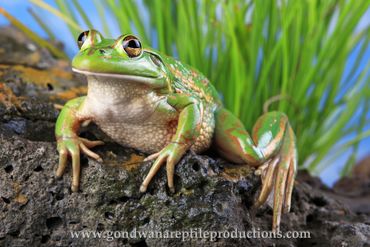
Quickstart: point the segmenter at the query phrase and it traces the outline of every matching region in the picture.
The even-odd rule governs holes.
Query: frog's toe
[[[104,145],[104,142],[102,141],[98,141],[100,140],[93,141],[83,138],[79,137],[81,138],[79,138],[84,145],[88,148],[92,148],[96,146],[103,145]]]
[[[62,110],[64,106],[64,105],[59,104],[55,104],[53,105],[56,110]]]
[[[79,183],[75,184],[72,184],[71,189],[72,192],[78,192],[79,187]]]
[[[59,164],[57,169],[56,174],[57,177],[61,177],[63,174],[67,165],[67,161],[68,153],[66,148],[63,148],[59,150]]]
[[[167,173],[168,186],[171,193],[175,193],[174,180],[174,173],[175,167],[175,163],[172,159],[167,161],[166,169]]]
[[[273,225],[272,227],[273,231],[278,231],[279,229],[281,218],[282,213],[282,209],[285,199],[286,185],[288,173],[288,169],[287,165],[289,165],[290,161],[291,160],[282,160],[276,169],[276,175],[274,189],[274,193],[273,214]]]
[[[264,170],[260,170],[261,174],[262,182],[262,188],[258,198],[254,206],[257,208],[258,207],[265,203],[272,190],[273,186],[273,180],[274,182],[276,172],[275,171],[276,166],[279,160],[278,157],[276,157],[265,164],[267,165]]]
[[[144,162],[153,160],[157,158],[157,156],[158,158],[161,152],[157,152],[157,153],[152,154],[147,157],[143,160]]]
[[[160,155],[154,163],[151,168],[149,172],[145,178],[141,186],[140,187],[140,192],[144,192],[146,191],[149,184],[153,178],[157,173],[162,165],[163,165],[166,160],[166,156],[164,155]]]
[[[97,154],[92,151],[82,142],[80,144],[81,151],[88,156],[98,161],[98,162],[102,162],[103,161],[101,157]]]
[[[81,127],[87,127],[92,121],[93,120],[89,119],[87,120],[86,120],[81,123]]]
[[[71,188],[72,192],[77,192],[79,187],[80,173],[80,154],[79,150],[70,150],[71,155],[72,159],[72,184]]]
[[[297,164],[295,163],[296,161],[297,160],[293,158],[291,161],[289,168],[288,174],[286,187],[286,191],[284,205],[283,212],[286,213],[290,212],[291,204],[291,200],[294,184],[294,179],[295,177]]]
[[[264,180],[264,177],[265,179],[267,169],[270,163],[270,161],[269,161],[264,164],[258,167],[255,171],[255,175],[260,176],[261,176],[262,180]]]

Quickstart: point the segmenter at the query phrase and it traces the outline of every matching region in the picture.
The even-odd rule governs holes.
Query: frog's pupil
[[[136,40],[133,39],[128,42],[128,47],[131,48],[140,48],[141,47],[139,42],[140,41]]]

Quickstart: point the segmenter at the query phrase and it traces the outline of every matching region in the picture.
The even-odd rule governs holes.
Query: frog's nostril
[[[101,49],[99,49],[100,54],[105,54],[107,52],[105,50]]]

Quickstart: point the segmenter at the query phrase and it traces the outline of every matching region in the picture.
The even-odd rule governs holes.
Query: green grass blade
[[[73,28],[76,30],[81,31],[83,31],[81,27],[74,21],[72,19],[53,7],[46,3],[41,0],[28,0],[32,3],[44,9],[58,17],[68,24]]]

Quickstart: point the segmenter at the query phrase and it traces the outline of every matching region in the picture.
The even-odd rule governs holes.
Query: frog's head
[[[142,83],[154,88],[163,88],[167,87],[168,72],[160,56],[155,52],[143,49],[140,40],[132,35],[123,35],[116,39],[105,39],[97,30],[90,30],[81,33],[78,38],[78,45],[80,49],[79,53],[75,56],[72,62],[73,71],[89,76],[108,77],[122,79],[123,82],[128,81]]]

